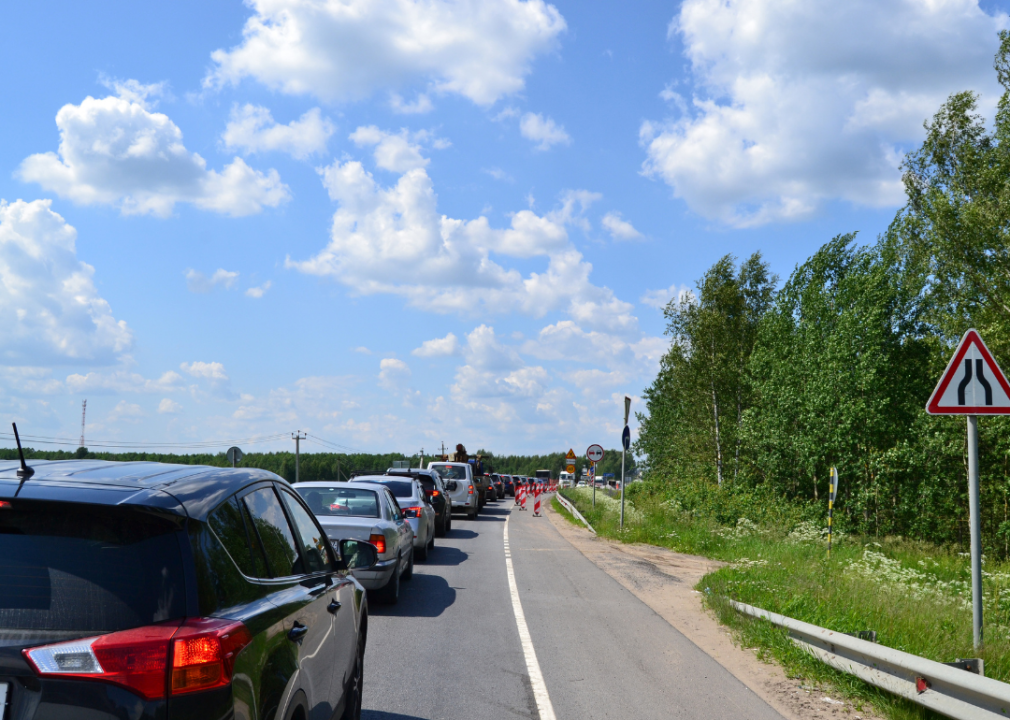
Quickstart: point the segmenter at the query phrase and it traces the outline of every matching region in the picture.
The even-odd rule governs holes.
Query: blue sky
[[[987,115],[999,97],[991,65],[1006,7],[972,0],[857,0],[843,4],[776,0],[688,0],[682,3],[539,2],[535,0],[299,0],[261,0],[245,3],[21,3],[8,8],[0,32],[0,200],[0,410],[31,436],[77,439],[81,400],[88,399],[88,446],[286,438],[244,444],[250,449],[287,449],[297,428],[342,449],[412,451],[460,442],[501,452],[537,452],[619,442],[623,395],[636,398],[652,380],[666,346],[661,307],[726,252],[742,258],[759,249],[781,277],[833,235],[858,230],[867,242],[883,230],[902,202],[899,158],[922,138],[922,122],[955,90],[974,89]]]

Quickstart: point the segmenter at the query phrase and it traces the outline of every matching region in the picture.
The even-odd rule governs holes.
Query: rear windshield
[[[430,464],[428,468],[437,471],[442,478],[448,480],[466,480],[466,470],[464,467],[445,465]]]
[[[376,518],[380,517],[377,495],[375,491],[364,489],[340,487],[323,488],[313,487],[300,487],[296,485],[295,488],[306,502],[312,512],[317,516],[345,516],[368,517]]]
[[[378,480],[374,482],[379,482],[387,487],[394,496],[401,497],[410,497],[414,495],[413,483],[405,480]]]
[[[11,507],[0,509],[0,628],[57,631],[117,631],[185,616],[185,597],[179,526],[173,521],[134,509],[14,500]]]

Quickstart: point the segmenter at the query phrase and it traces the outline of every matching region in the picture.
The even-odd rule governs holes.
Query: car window
[[[393,496],[387,491],[383,493],[386,500],[391,519],[397,521],[402,520],[402,513],[398,504]]]
[[[296,486],[296,490],[305,500],[311,511],[317,516],[331,516],[380,517],[379,510],[379,502],[375,491],[364,489],[340,487],[306,487]]]
[[[281,493],[290,516],[295,527],[308,573],[321,572],[331,570],[330,556],[327,549],[328,539],[313,518],[289,492],[283,490]]]
[[[429,465],[429,469],[432,469],[439,473],[442,478],[448,480],[467,480],[466,468],[457,466],[433,464],[434,465]]]
[[[380,483],[390,490],[395,497],[410,497],[414,495],[414,486],[412,480],[390,480],[375,481]]]
[[[266,567],[264,559],[258,543],[254,543],[250,535],[251,528],[246,513],[236,497],[231,497],[209,516],[209,524],[235,563],[245,576],[260,578],[269,576]]]
[[[185,617],[186,613],[186,576],[180,542],[180,523],[129,507],[113,507],[14,499],[0,514],[0,628],[11,630],[55,631],[76,633],[109,632]]]
[[[253,523],[253,528],[265,554],[269,571],[273,577],[281,577],[303,574],[302,561],[292,532],[279,501],[273,488],[265,487],[247,494],[243,499]]]

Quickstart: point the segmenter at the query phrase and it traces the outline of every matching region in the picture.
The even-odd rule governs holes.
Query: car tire
[[[428,549],[428,553],[432,552],[435,548],[435,538],[434,534],[430,537]]]
[[[445,520],[445,530],[446,536],[451,530],[452,517],[451,513],[447,513]]]
[[[400,572],[398,566],[394,571],[389,581],[376,594],[378,600],[383,603],[391,605],[396,604],[399,598],[400,584]]]
[[[477,516],[477,510],[475,509],[467,512],[467,516],[468,520],[476,520]]]
[[[358,644],[354,669],[349,686],[346,691],[344,711],[341,716],[341,720],[360,720],[361,714],[363,683],[363,667],[367,627],[367,616],[362,618],[358,640]]]
[[[428,542],[421,549],[414,548],[414,552],[417,556],[417,559],[423,562],[427,560],[428,556]]]
[[[443,537],[447,534],[449,521],[447,513],[446,515],[440,518],[436,522],[436,529],[435,534],[439,537]]]
[[[402,577],[403,580],[411,580],[413,576],[414,564],[414,552],[412,548],[407,568],[404,571]]]

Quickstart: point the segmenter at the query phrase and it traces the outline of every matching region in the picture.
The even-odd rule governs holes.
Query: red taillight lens
[[[7,501],[0,500],[0,509],[11,509],[12,507],[11,502]]]
[[[408,507],[402,508],[403,513],[405,517],[410,518],[420,518],[422,511],[422,507],[418,506]]]
[[[438,497],[440,494],[440,492],[436,490],[429,492],[429,497]]]
[[[472,495],[474,492],[473,487],[471,484],[468,489],[468,494]]]
[[[189,621],[180,628],[174,639],[171,684],[171,693],[180,694],[224,686],[230,683],[235,657],[251,640],[251,635],[243,624],[223,620],[210,619]]]
[[[380,534],[371,534],[368,541],[375,546],[378,553],[382,554],[386,552],[386,541],[384,535]]]
[[[126,688],[147,699],[164,699],[170,679],[172,694],[223,686],[230,683],[235,655],[252,640],[250,633],[241,623],[216,619],[194,619],[182,623],[149,626],[56,644],[26,649],[21,651],[38,675],[45,677],[68,677],[101,681]],[[171,645],[173,652],[172,668],[169,674],[169,651]]]

